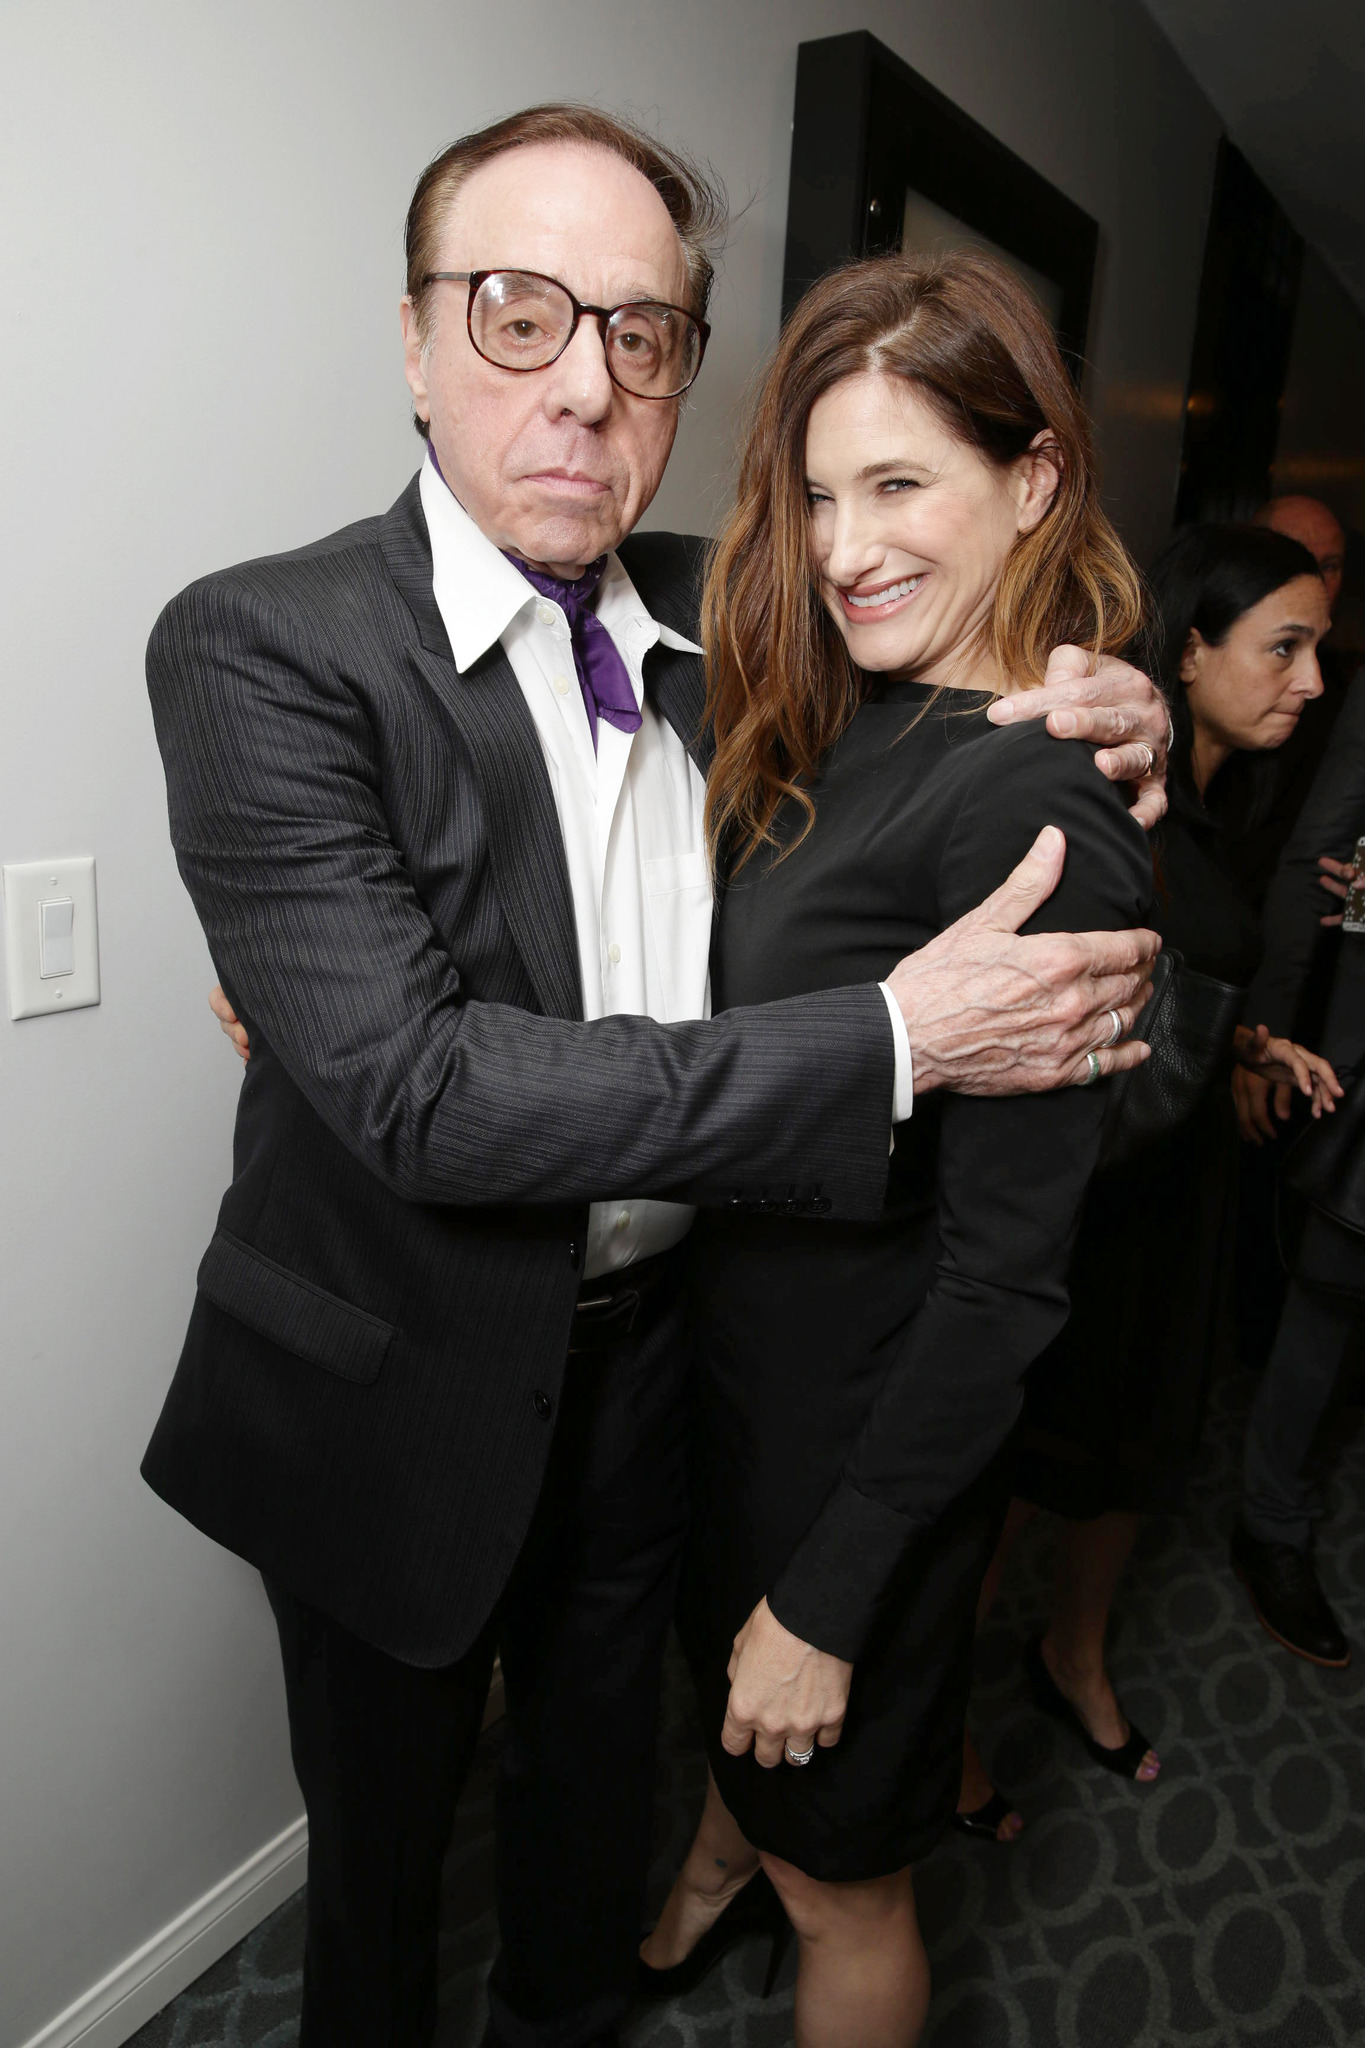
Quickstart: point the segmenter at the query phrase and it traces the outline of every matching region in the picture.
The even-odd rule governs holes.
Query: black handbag
[[[1309,1122],[1288,1150],[1282,1170],[1283,1182],[1297,1195],[1347,1230],[1365,1235],[1365,1072],[1350,1080],[1333,1114]]]
[[[1133,1035],[1152,1047],[1148,1060],[1110,1080],[1099,1162],[1101,1169],[1124,1165],[1188,1120],[1228,1059],[1246,990],[1190,969],[1177,949],[1165,948],[1153,968],[1153,992],[1134,1026]]]

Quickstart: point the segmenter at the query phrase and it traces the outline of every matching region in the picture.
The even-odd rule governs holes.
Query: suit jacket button
[[[549,1395],[542,1390],[536,1390],[533,1395],[533,1404],[537,1415],[543,1419],[548,1419],[552,1412],[553,1403]]]
[[[571,1242],[568,1248],[570,1261],[571,1265],[577,1266],[579,1262],[580,1252],[580,1248],[576,1242]]]

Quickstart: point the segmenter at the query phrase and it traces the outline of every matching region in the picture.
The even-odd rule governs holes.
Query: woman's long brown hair
[[[1097,654],[1118,651],[1135,636],[1144,612],[1140,578],[1100,505],[1089,422],[1043,312],[1024,285],[1002,264],[971,251],[925,261],[898,255],[851,264],[819,281],[802,299],[783,331],[758,392],[742,458],[737,499],[712,555],[702,605],[716,756],[708,781],[707,832],[714,859],[722,847],[735,867],[774,839],[773,820],[783,799],[793,798],[814,821],[808,786],[860,701],[861,679],[821,598],[811,552],[805,479],[805,439],[810,413],[818,397],[848,377],[873,371],[907,378],[953,434],[994,465],[1009,467],[1042,435],[1061,473],[1053,503],[1036,528],[1016,541],[1004,564],[990,623],[991,650],[1000,673],[1022,688],[1040,684],[1052,648],[1070,642]]]

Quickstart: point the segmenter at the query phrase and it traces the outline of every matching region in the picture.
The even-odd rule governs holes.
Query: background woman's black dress
[[[719,1213],[693,1233],[699,1398],[695,1512],[680,1624],[699,1689],[712,1765],[725,1802],[751,1840],[820,1878],[866,1878],[899,1869],[927,1849],[955,1807],[975,1600],[994,1534],[1003,1481],[992,1467],[1018,1414],[1021,1375],[1065,1321],[1070,1244],[1098,1144],[1103,1088],[994,1100],[927,1094],[897,1132],[883,1217],[866,1225]],[[1030,929],[1080,930],[1141,924],[1153,887],[1148,844],[1084,746],[1050,739],[1038,725],[990,726],[984,696],[894,683],[863,704],[822,768],[813,830],[781,860],[759,855],[726,886],[712,971],[717,1008],[876,979],[990,893],[1049,822],[1068,835],[1065,877]],[[731,1757],[719,1747],[732,1637],[764,1594],[786,1628],[856,1665],[844,1738],[801,1772]],[[792,848],[802,820],[793,804],[778,816],[779,845]]]
[[[1020,1495],[1053,1512],[1084,1521],[1109,1511],[1172,1512],[1182,1507],[1188,1475],[1198,1449],[1211,1378],[1232,1344],[1231,1249],[1236,1220],[1237,1137],[1230,1092],[1231,1048],[1191,1119],[1122,1169],[1097,1176],[1087,1199],[1072,1269],[1073,1316],[1029,1374],[1015,1483]],[[1171,808],[1158,839],[1158,892],[1151,921],[1192,970],[1246,987],[1260,962],[1259,923],[1238,879],[1239,835],[1236,824],[1206,812],[1183,775],[1172,777]]]

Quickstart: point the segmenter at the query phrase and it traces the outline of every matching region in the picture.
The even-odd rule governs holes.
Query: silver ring
[[[812,1741],[811,1746],[804,1752],[794,1752],[789,1742],[784,1742],[784,1753],[789,1764],[799,1767],[804,1767],[812,1761],[815,1753],[816,1743]]]
[[[1150,776],[1155,772],[1157,759],[1155,750],[1150,743],[1141,742],[1147,757],[1147,766],[1144,774]]]
[[[1088,1071],[1084,1079],[1077,1084],[1083,1087],[1091,1085],[1101,1077],[1101,1065],[1097,1051],[1090,1051],[1085,1055]]]
[[[1116,1046],[1123,1035],[1123,1023],[1119,1011],[1111,1009],[1108,1014],[1112,1020],[1112,1029],[1110,1035],[1104,1042],[1104,1048],[1108,1049]]]

